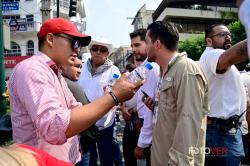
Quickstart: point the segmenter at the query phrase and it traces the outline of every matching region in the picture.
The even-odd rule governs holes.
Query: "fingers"
[[[134,84],[135,85],[135,89],[136,91],[144,84],[145,80],[141,81],[139,81]]]
[[[152,111],[154,110],[155,102],[152,98],[143,96],[143,99],[142,99],[145,105]]]
[[[126,72],[122,74],[120,78],[120,79],[125,80],[127,81],[129,73],[130,72]]]

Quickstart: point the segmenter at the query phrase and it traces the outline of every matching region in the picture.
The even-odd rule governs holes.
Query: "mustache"
[[[228,39],[225,41],[225,44],[232,44],[232,41]]]

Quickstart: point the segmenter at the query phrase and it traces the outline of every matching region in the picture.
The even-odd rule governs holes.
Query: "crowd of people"
[[[249,120],[248,109],[249,105],[250,75],[241,72],[234,66],[249,59],[250,42],[250,20],[250,0],[237,0],[240,18],[245,27],[248,38],[232,46],[231,39],[231,34],[228,28],[222,24],[215,24],[207,28],[205,32],[206,48],[198,61],[194,61],[189,58],[186,52],[178,52],[179,34],[177,28],[170,22],[155,21],[145,29],[139,29],[130,33],[131,45],[133,56],[133,63],[126,66],[127,71],[122,74],[108,57],[112,51],[112,46],[103,41],[91,40],[91,36],[79,33],[76,27],[68,20],[61,18],[49,19],[43,23],[37,35],[38,39],[39,50],[34,56],[19,63],[14,69],[8,81],[8,87],[11,109],[11,119],[14,145],[0,148],[0,165],[62,165],[93,166],[98,165],[98,156],[101,166],[131,166],[200,165],[212,166],[216,165],[239,166],[244,156],[249,156],[249,143],[244,140],[242,136],[247,134]],[[123,155],[116,141],[114,128],[116,121],[116,110],[120,110],[126,123],[123,136]],[[133,83],[128,80],[129,72],[148,63],[154,67],[146,73],[146,79]],[[89,46],[90,56],[83,61],[81,47]]]

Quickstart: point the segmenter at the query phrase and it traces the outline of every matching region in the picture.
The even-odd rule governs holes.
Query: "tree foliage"
[[[190,58],[196,61],[198,60],[205,49],[206,45],[204,37],[204,35],[200,35],[200,36],[193,38],[191,38],[179,43],[179,51],[182,52],[184,51],[187,52],[189,58]],[[232,34],[232,43],[235,44],[242,40],[246,39],[246,33],[244,27],[239,20],[233,22],[228,26],[230,31]]]
[[[232,43],[234,44],[238,43],[238,42],[243,40],[246,39],[246,33],[244,27],[239,20],[237,21],[235,21],[231,23],[230,22],[229,29],[232,34]]]
[[[205,49],[206,45],[205,42],[204,35],[200,35],[200,36],[193,38],[188,39],[184,41],[179,44],[179,51],[182,52],[184,51],[187,52],[189,58],[194,59],[192,60],[198,61],[201,55]]]

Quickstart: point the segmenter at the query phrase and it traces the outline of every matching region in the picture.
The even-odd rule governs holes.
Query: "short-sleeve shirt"
[[[246,94],[243,83],[241,79],[240,73],[233,64],[225,73],[221,74],[216,74],[216,70],[219,58],[225,50],[221,49],[214,49],[208,46],[201,56],[199,63],[208,80],[208,91],[209,89],[208,99],[210,108],[209,117],[215,117],[223,119],[227,119],[231,116],[238,114],[238,115],[246,109]]]

